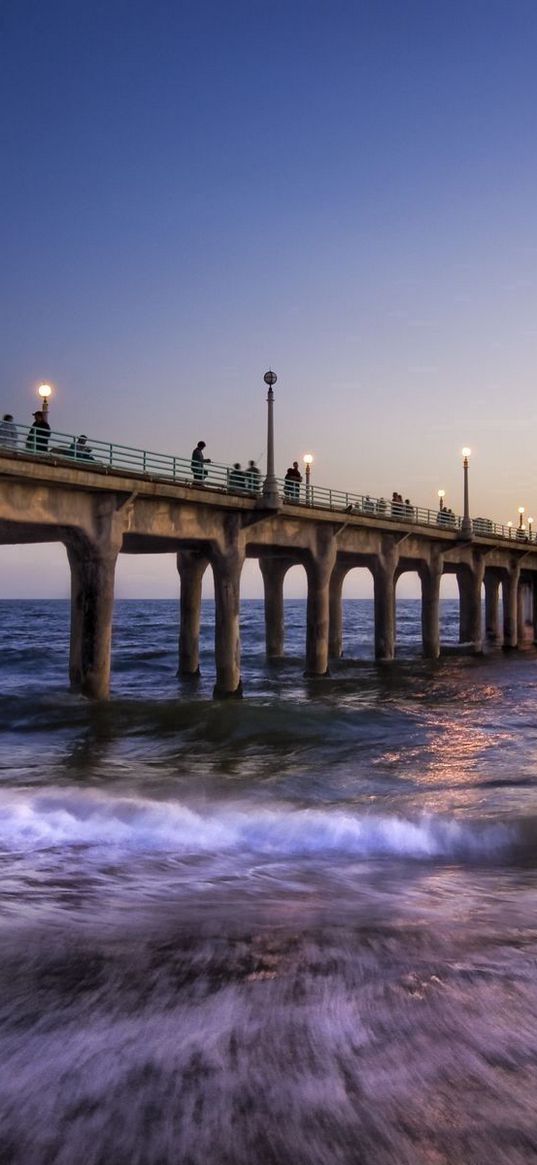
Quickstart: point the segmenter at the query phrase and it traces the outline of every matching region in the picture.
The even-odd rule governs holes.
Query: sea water
[[[0,981],[0,1161],[16,1165],[512,1165],[537,1161],[537,726],[537,657],[534,649],[474,657],[451,654],[434,664],[419,658],[420,603],[398,603],[398,659],[392,664],[373,663],[371,603],[345,602],[345,655],[326,680],[304,680],[305,605],[286,603],[286,661],[265,664],[262,603],[241,604],[244,701],[213,702],[213,607],[203,604],[202,678],[195,686],[177,680],[178,609],[173,602],[124,602],[116,605],[111,702],[96,707],[67,692],[68,604],[11,602],[0,603]],[[457,638],[457,604],[442,604],[443,639]]]

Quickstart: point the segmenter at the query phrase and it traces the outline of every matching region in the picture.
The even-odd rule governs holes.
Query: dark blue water
[[[277,667],[265,665],[261,603],[243,603],[243,702],[213,703],[212,604],[204,605],[201,683],[193,688],[176,680],[178,607],[168,602],[119,602],[116,611],[112,701],[94,707],[66,692],[68,609],[66,603],[1,603],[0,889],[1,993],[0,1161],[24,1165],[325,1165],[483,1165],[537,1161],[537,877],[537,656],[533,650],[475,658],[450,654],[434,665],[419,658],[419,603],[398,603],[399,659],[392,665],[373,664],[371,604],[351,601],[345,604],[345,656],[327,680],[303,680],[304,603],[287,603],[287,660]],[[443,604],[443,639],[456,640],[457,606]]]

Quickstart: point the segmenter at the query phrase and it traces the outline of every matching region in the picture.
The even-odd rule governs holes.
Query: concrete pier
[[[230,494],[218,487],[198,487],[190,481],[169,481],[95,464],[89,469],[63,459],[0,449],[0,543],[62,542],[66,545],[71,574],[71,632],[69,674],[72,686],[93,699],[104,699],[109,694],[111,638],[115,570],[118,554],[160,553],[175,557],[181,582],[179,674],[198,676],[202,578],[209,563],[215,585],[215,697],[234,697],[242,693],[239,619],[241,574],[245,557],[259,560],[264,583],[267,658],[280,659],[284,650],[283,584],[286,571],[298,563],[307,575],[306,675],[326,676],[329,659],[342,656],[342,600],[344,576],[356,566],[372,571],[374,589],[374,647],[377,660],[393,660],[396,649],[395,590],[398,576],[405,571],[417,571],[421,581],[423,654],[435,660],[439,653],[439,598],[442,573],[456,573],[459,588],[461,641],[482,649],[482,586],[485,582],[486,635],[490,643],[499,641],[499,587],[502,591],[504,646],[513,648],[537,634],[537,544],[481,534],[462,538],[457,528],[426,525],[391,514],[295,504],[266,505],[261,497]]]
[[[177,567],[180,577],[180,619],[178,676],[194,678],[200,675],[199,656],[200,621],[203,576],[208,565],[208,556],[196,551],[184,550],[177,553]]]
[[[442,562],[433,559],[430,564],[423,565],[420,570],[422,612],[421,613],[423,654],[426,658],[437,659],[440,654],[440,632],[439,617],[440,587],[442,575]]]
[[[295,560],[287,557],[273,557],[262,555],[259,559],[259,564],[263,580],[264,594],[265,634],[267,660],[276,660],[282,658],[284,654],[284,596],[283,589],[285,576],[289,568],[295,564]]]
[[[306,648],[306,664],[305,675],[309,677],[326,676],[328,671],[329,627],[329,594],[330,580],[336,559],[336,549],[335,538],[325,531],[318,539],[319,543],[316,552],[306,561],[307,587]]]
[[[235,527],[232,538],[226,538],[224,545],[211,550],[211,564],[213,572],[215,596],[215,651],[216,679],[213,694],[218,699],[237,698],[242,696],[242,687],[240,661],[240,581],[244,558],[244,553],[236,522],[226,524],[225,534],[230,534],[230,526]]]
[[[329,590],[329,658],[338,659],[342,657],[343,651],[343,599],[342,595],[344,581],[349,569],[347,565],[336,562],[330,577]]]
[[[503,629],[503,645],[505,649],[516,648],[518,643],[518,589],[520,570],[515,566],[506,571],[502,580]]]
[[[395,658],[396,615],[395,598],[395,574],[397,559],[395,548],[388,548],[379,555],[373,568],[374,590],[374,613],[375,659],[389,661]]]
[[[484,583],[485,587],[485,633],[487,641],[493,644],[498,644],[501,640],[501,635],[499,617],[499,605],[500,579],[499,575],[488,570],[485,573]]]

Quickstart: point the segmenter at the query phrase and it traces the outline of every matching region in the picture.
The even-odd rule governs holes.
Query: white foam
[[[512,830],[499,824],[482,827],[429,815],[412,820],[400,817],[330,809],[298,809],[288,804],[265,806],[226,803],[225,807],[214,804],[202,812],[178,801],[162,801],[108,794],[97,790],[67,790],[59,788],[46,790],[0,790],[0,848],[9,852],[79,845],[116,848],[144,852],[167,852],[180,855],[226,852],[239,849],[261,855],[291,857],[340,853],[360,857],[391,855],[421,859],[448,856],[485,855],[503,850],[513,839]]]

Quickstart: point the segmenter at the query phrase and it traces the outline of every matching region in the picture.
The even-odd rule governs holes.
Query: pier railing
[[[255,497],[261,495],[263,479],[262,473],[212,461],[197,465],[188,457],[160,453],[92,438],[81,441],[79,436],[51,430],[50,435],[28,426],[12,424],[8,430],[4,421],[0,425],[0,451],[29,454],[51,461],[64,461],[89,470],[101,471],[111,469],[161,479],[196,488],[207,488],[238,496]],[[446,509],[433,509],[416,506],[408,501],[391,500],[300,482],[292,482],[279,478],[278,487],[284,503],[391,521],[455,531],[460,530],[463,518]],[[473,534],[520,543],[537,542],[537,536],[524,530],[497,523],[487,518],[473,518]]]

